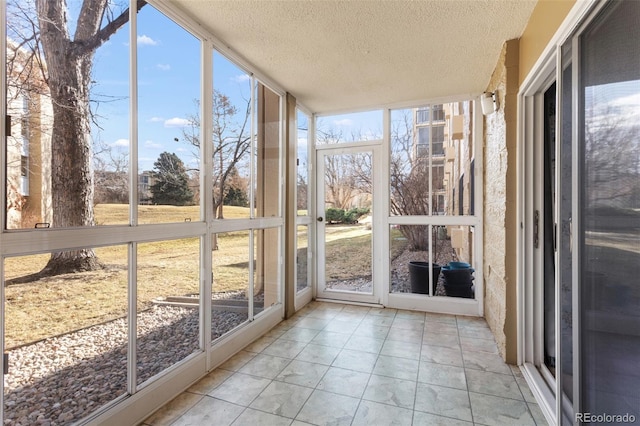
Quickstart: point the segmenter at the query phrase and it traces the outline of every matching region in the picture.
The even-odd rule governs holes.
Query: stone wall
[[[484,153],[484,262],[483,271],[485,287],[484,310],[486,320],[496,339],[501,356],[509,363],[517,363],[516,296],[517,274],[516,266],[517,208],[517,157],[516,153],[517,123],[518,63],[518,40],[510,40],[504,44],[500,57],[486,91],[497,93],[499,110],[485,116],[485,123],[483,147]]]

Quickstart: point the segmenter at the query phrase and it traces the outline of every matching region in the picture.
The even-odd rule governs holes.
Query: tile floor
[[[498,354],[493,336],[483,319],[388,309],[380,309],[320,302],[312,302],[292,318],[281,323],[144,421],[143,425],[292,425],[537,425],[547,424],[518,368],[505,364]]]

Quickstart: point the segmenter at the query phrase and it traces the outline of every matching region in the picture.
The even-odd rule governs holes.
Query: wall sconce
[[[483,115],[487,115],[492,113],[498,110],[498,106],[496,96],[496,92],[486,92],[481,95],[480,99]]]

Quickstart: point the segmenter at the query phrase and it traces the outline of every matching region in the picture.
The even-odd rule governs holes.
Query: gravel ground
[[[126,393],[127,347],[127,326],[125,318],[109,322],[48,339],[9,351],[9,373],[5,376],[5,425],[59,425],[72,423],[86,416],[101,406]],[[137,383],[141,383],[170,366],[198,350],[198,309],[164,306],[155,306],[138,314],[138,347]],[[214,310],[212,314],[213,334],[214,339],[246,320],[246,314]]]
[[[50,338],[9,351],[9,373],[4,376],[5,425],[61,425],[75,422],[95,411],[99,407],[126,393],[127,349],[127,320],[123,318],[62,335]],[[198,350],[198,310],[193,308],[169,306],[153,306],[138,315],[137,384],[139,384]],[[424,260],[427,253],[406,251],[392,261],[391,292],[410,292],[408,262],[414,260]],[[213,340],[246,320],[247,314],[216,310],[212,310]],[[371,281],[365,277],[333,283],[334,288],[362,291],[370,291]],[[226,299],[237,300],[246,298],[244,291],[214,295],[215,300]],[[444,295],[442,274],[435,295]]]

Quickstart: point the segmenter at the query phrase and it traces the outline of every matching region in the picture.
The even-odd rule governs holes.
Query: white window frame
[[[213,184],[211,177],[213,148],[211,139],[213,76],[212,52],[216,50],[249,73],[254,83],[258,81],[279,96],[280,121],[279,126],[279,216],[219,221],[214,220],[211,197],[205,197],[200,206],[200,221],[187,223],[169,223],[138,226],[138,170],[137,67],[137,15],[136,0],[129,0],[129,29],[130,105],[130,221],[131,225],[102,226],[68,229],[20,230],[0,230],[0,280],[4,275],[4,258],[84,247],[100,247],[118,245],[128,245],[129,282],[128,287],[129,330],[127,395],[121,396],[82,420],[80,424],[136,424],[251,342],[264,334],[283,319],[284,313],[284,183],[284,161],[285,91],[271,79],[261,73],[222,42],[180,11],[172,2],[165,0],[148,0],[149,6],[155,8],[199,40],[200,44],[202,141],[201,150],[201,193],[211,193]],[[137,244],[143,242],[169,240],[179,238],[200,238],[200,293],[202,297],[200,309],[200,349],[146,382],[143,387],[137,385],[135,356],[136,344],[136,284],[135,277]],[[254,230],[279,228],[278,260],[278,294],[279,302],[220,338],[212,345],[211,338],[212,234],[247,229],[252,236]],[[6,3],[0,6],[0,35],[2,47],[0,57],[6,63]],[[4,336],[5,299],[4,286],[0,286],[0,328]],[[6,90],[2,90],[0,107],[5,116],[7,109]],[[4,207],[0,212],[0,223],[4,224],[7,218]],[[0,163],[6,164],[6,152],[0,148]],[[0,191],[1,199],[6,200],[6,185],[2,185]],[[0,132],[6,133],[6,122],[0,120]],[[5,166],[0,171],[0,180],[6,180]],[[0,338],[0,351],[4,352],[4,338]],[[0,407],[4,407],[2,400],[4,392],[0,392]]]
[[[307,118],[308,127],[307,132],[307,215],[297,215],[297,174],[294,178],[296,179],[296,189],[294,199],[294,203],[296,222],[296,234],[294,246],[297,255],[297,229],[301,226],[306,226],[307,232],[307,286],[298,292],[297,287],[297,281],[298,273],[297,262],[294,263],[295,293],[295,299],[294,306],[296,310],[300,309],[312,300],[315,296],[315,282],[313,278],[315,276],[314,261],[315,245],[314,229],[312,217],[313,207],[315,204],[315,190],[313,186],[315,182],[313,176],[315,168],[315,157],[313,147],[313,134],[315,134],[315,123],[313,119],[313,115],[299,103],[296,107],[296,132],[297,130],[297,113],[304,114]],[[297,157],[297,148],[298,144],[296,142],[296,159]]]
[[[385,109],[384,122],[384,140],[385,152],[381,178],[383,183],[381,196],[384,200],[384,217],[380,239],[387,257],[382,263],[381,272],[387,283],[390,275],[390,268],[388,256],[390,248],[390,240],[389,229],[391,225],[469,226],[470,231],[473,235],[473,259],[478,271],[483,263],[483,209],[477,207],[483,205],[483,166],[484,162],[482,146],[483,140],[483,117],[476,101],[476,97],[458,97],[437,99],[418,104],[408,104],[393,106]],[[462,216],[455,215],[405,216],[393,216],[389,214],[389,199],[390,195],[389,182],[391,109],[418,108],[425,105],[435,105],[455,102],[470,101],[474,104],[472,117],[473,123],[473,145],[470,149],[473,155],[475,179],[474,184],[475,206],[475,214]],[[475,299],[467,299],[451,297],[429,297],[407,293],[391,293],[388,285],[384,288],[382,294],[382,304],[393,308],[441,313],[475,316],[484,316],[484,289],[483,274],[477,273],[474,280],[475,292]],[[434,158],[442,158],[439,154]],[[435,123],[431,120],[429,124]]]

